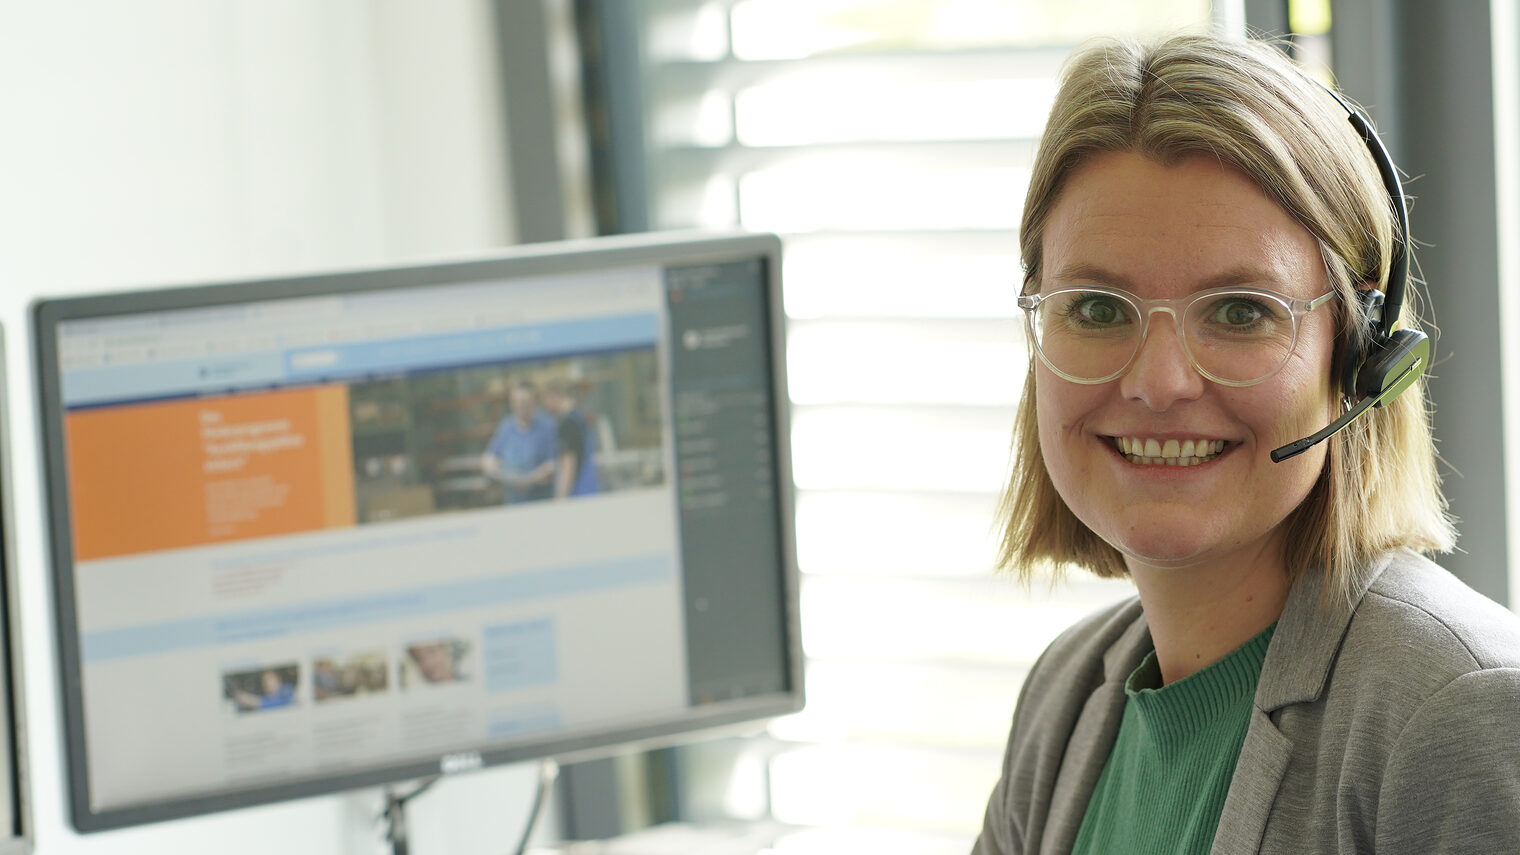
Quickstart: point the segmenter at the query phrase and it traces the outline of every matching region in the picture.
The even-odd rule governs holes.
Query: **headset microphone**
[[[1341,416],[1316,433],[1273,450],[1270,455],[1273,462],[1280,462],[1301,453],[1350,425],[1373,407],[1380,407],[1392,400],[1414,383],[1428,368],[1431,346],[1426,334],[1415,330],[1392,330],[1402,304],[1406,285],[1409,248],[1407,207],[1401,184],[1390,156],[1368,121],[1336,93],[1329,93],[1347,110],[1350,122],[1366,144],[1377,166],[1397,219],[1398,237],[1390,264],[1386,296],[1375,288],[1357,291],[1368,320],[1370,341],[1364,354],[1358,342],[1348,342],[1341,379],[1343,394],[1353,402]]]

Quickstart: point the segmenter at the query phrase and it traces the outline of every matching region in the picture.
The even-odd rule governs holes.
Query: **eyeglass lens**
[[[1292,350],[1295,338],[1295,320],[1289,305],[1269,295],[1253,292],[1226,292],[1195,300],[1186,309],[1180,323],[1184,348],[1194,365],[1208,377],[1226,382],[1247,383],[1262,380],[1280,368]],[[1069,290],[1052,293],[1034,309],[1031,320],[1037,347],[1052,368],[1075,379],[1096,381],[1111,379],[1127,367],[1140,348],[1144,320],[1140,307],[1121,295],[1098,291]],[[1151,309],[1153,315],[1171,314],[1165,309]]]

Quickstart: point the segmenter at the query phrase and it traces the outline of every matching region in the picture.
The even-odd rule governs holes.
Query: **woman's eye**
[[[1103,295],[1088,295],[1077,300],[1073,306],[1074,312],[1086,321],[1101,325],[1111,325],[1122,321],[1126,318],[1121,303],[1114,297]]]
[[[1247,326],[1260,320],[1267,314],[1264,307],[1257,303],[1245,300],[1236,299],[1222,302],[1215,307],[1212,318],[1214,322],[1224,324],[1228,326]]]

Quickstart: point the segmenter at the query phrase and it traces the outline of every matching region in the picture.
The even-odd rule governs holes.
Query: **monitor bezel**
[[[35,362],[56,638],[71,822],[79,832],[93,832],[310,797],[448,773],[459,767],[486,767],[550,757],[563,761],[587,759],[630,747],[669,745],[687,738],[798,711],[803,705],[803,674],[794,522],[795,492],[791,477],[790,422],[785,359],[785,317],[781,293],[781,238],[771,233],[667,233],[598,238],[527,245],[476,255],[336,271],[38,300],[32,305]],[[458,763],[459,750],[430,756],[426,759],[192,797],[158,799],[131,806],[97,809],[92,804],[84,714],[82,670],[64,445],[61,369],[58,363],[57,330],[62,322],[261,301],[370,292],[585,271],[651,263],[683,266],[763,257],[770,360],[777,530],[783,558],[781,572],[787,688],[758,698],[687,707],[680,713],[637,725],[467,752],[468,762]]]

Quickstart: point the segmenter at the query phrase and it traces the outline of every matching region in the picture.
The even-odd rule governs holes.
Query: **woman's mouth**
[[[1194,466],[1210,461],[1222,453],[1226,445],[1225,440],[1209,439],[1161,439],[1141,437],[1121,437],[1112,437],[1116,449],[1130,462],[1137,465]]]

